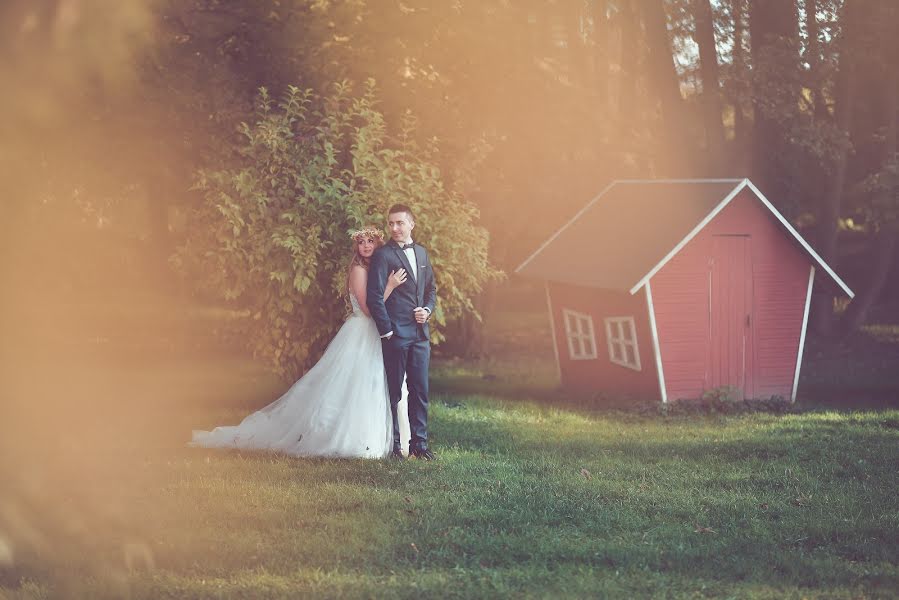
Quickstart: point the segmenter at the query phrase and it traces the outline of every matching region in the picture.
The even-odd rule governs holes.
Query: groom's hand
[[[416,307],[414,310],[415,319],[417,323],[422,324],[427,321],[430,314],[425,308],[420,307]]]

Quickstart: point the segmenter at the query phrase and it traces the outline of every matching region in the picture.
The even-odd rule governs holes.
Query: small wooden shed
[[[833,285],[851,298],[854,293],[748,179],[614,181],[516,269],[517,273],[545,281],[556,359],[563,386],[623,395],[669,400],[699,398],[708,391],[721,390],[738,399],[779,397],[795,401],[812,290],[817,274],[820,285]]]

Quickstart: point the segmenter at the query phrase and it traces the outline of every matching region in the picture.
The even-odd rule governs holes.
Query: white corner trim
[[[654,313],[654,308],[651,291],[650,282],[646,282],[645,288],[648,312],[652,338],[654,356],[656,365],[661,399],[662,403],[667,403],[667,395],[661,355],[658,337],[657,326]]]
[[[516,268],[514,272],[518,273],[526,266],[551,243],[569,227],[574,223],[610,189],[618,182],[614,181],[606,186],[602,191],[589,202],[579,211],[564,225],[542,244],[522,263]]]
[[[554,314],[549,289],[549,285],[548,281],[545,281],[545,291],[550,323],[550,330],[553,343],[553,347],[556,365],[557,374],[561,384],[561,369],[555,325],[554,320]]]
[[[850,299],[854,298],[854,293],[843,281],[823,260],[776,209],[753,183],[747,180],[746,182],[750,188],[763,203],[778,219],[787,230],[828,274],[841,288],[849,297]]]
[[[799,344],[796,366],[795,370],[790,402],[794,403],[796,399],[801,365],[803,355],[806,332],[815,272],[815,266],[811,265],[807,289],[806,299],[801,330]]]
[[[657,264],[629,290],[631,295],[635,294],[653,276],[663,267],[687,244],[719,213],[727,206],[734,197],[748,185],[751,185],[748,179],[742,179],[735,187],[703,220],[697,225]]]

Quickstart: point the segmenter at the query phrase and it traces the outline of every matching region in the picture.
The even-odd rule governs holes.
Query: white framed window
[[[596,344],[592,316],[566,309],[562,309],[569,354],[571,360],[588,360],[597,358]]]
[[[637,342],[634,317],[609,317],[604,319],[610,362],[639,371],[641,370],[640,357]]]

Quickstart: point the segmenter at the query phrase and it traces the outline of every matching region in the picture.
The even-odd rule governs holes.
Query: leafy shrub
[[[223,168],[199,171],[195,187],[203,197],[190,219],[190,235],[173,259],[182,272],[191,277],[198,290],[241,305],[253,317],[244,337],[249,348],[284,376],[295,377],[318,357],[347,313],[346,269],[353,250],[349,232],[369,224],[384,225],[388,208],[397,201],[411,205],[416,214],[415,239],[429,247],[438,287],[438,301],[434,314],[433,341],[440,342],[446,321],[473,309],[471,298],[489,278],[501,276],[487,261],[488,231],[477,225],[478,209],[456,190],[471,181],[473,169],[486,150],[478,144],[454,166],[456,187],[448,186],[438,164],[436,144],[423,148],[415,142],[415,121],[408,115],[403,119],[399,138],[390,138],[383,114],[376,107],[375,85],[369,80],[358,97],[347,82],[334,85],[331,93],[320,97],[311,90],[290,86],[279,103],[273,100],[265,88],[260,88],[254,122],[243,123],[235,160]]]

